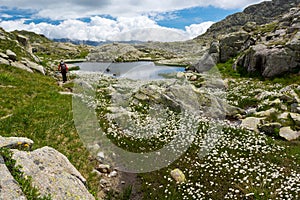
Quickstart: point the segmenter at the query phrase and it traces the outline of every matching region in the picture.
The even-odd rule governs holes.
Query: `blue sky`
[[[191,39],[205,32],[213,23],[223,19],[227,16],[236,12],[242,11],[248,5],[260,2],[262,0],[241,0],[235,2],[224,0],[211,0],[210,2],[202,0],[164,0],[125,0],[121,1],[115,0],[102,0],[98,1],[90,0],[54,0],[50,1],[42,0],[16,0],[12,1],[4,0],[0,0],[0,26],[8,31],[19,30],[26,30],[38,33],[43,34],[49,38],[68,38],[72,39],[101,41],[110,40],[135,40],[174,41]]]

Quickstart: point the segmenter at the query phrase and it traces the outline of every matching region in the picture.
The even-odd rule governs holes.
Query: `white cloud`
[[[26,24],[26,19],[19,19],[15,21],[0,21],[0,26],[8,31],[17,30],[27,30],[42,34],[49,38],[66,38],[84,40],[104,41],[105,40],[139,40],[146,41],[150,40],[157,41],[170,41],[185,40],[193,38],[205,32],[206,30],[213,22],[204,22],[200,24],[194,24],[185,27],[185,30],[175,29],[159,26],[155,21],[177,18],[176,11],[188,8],[200,6],[213,6],[223,8],[241,8],[251,4],[260,2],[263,0],[241,0],[237,1],[219,0],[213,0],[209,1],[203,0],[117,0],[100,0],[96,1],[92,0],[54,0],[50,1],[40,0],[13,0],[15,1],[0,0],[0,4],[3,8],[7,7],[21,9],[30,9],[36,13],[31,17],[31,21],[40,18],[48,18],[54,20],[63,20],[63,22],[57,25],[46,23],[34,23]],[[76,19],[85,17],[89,18],[91,22],[84,22]],[[109,15],[115,18],[114,20],[101,17],[100,16]]]
[[[81,40],[104,41],[106,40],[123,41],[137,40],[142,41],[179,41],[191,39],[205,32],[208,27],[213,23],[211,22],[206,22],[185,27],[186,31],[172,28],[168,28],[160,26],[153,20],[145,16],[135,17],[136,18],[124,17],[120,17],[115,20],[108,19],[96,16],[91,18],[90,22],[85,22],[78,20],[66,20],[58,25],[53,25],[46,23],[40,23],[36,24],[32,22],[28,24],[25,23],[27,19],[23,19],[14,21],[0,21],[0,27],[3,27],[6,31],[21,30],[26,30],[35,32],[39,34],[42,34],[49,38],[65,38]]]
[[[187,26],[185,27],[186,31],[186,33],[190,36],[188,37],[192,38],[196,37],[206,32],[206,30],[215,22],[207,21],[209,22],[205,22],[198,24],[193,24],[189,26]]]
[[[41,0],[13,0],[15,1],[0,0],[0,6],[7,6],[13,8],[32,9],[37,11],[37,16],[52,19],[65,19],[87,17],[94,15],[101,15],[107,14],[116,17],[124,16],[126,17],[139,16],[146,13],[155,12],[159,13],[179,10],[198,6],[202,7],[211,6],[228,9],[242,8],[250,4],[261,2],[262,0],[241,0],[237,1],[221,0],[213,0],[209,1],[205,0],[138,0],[100,0],[96,1],[92,0],[53,0],[49,1]]]
[[[12,18],[13,16],[6,14],[0,14],[0,17],[3,18]]]

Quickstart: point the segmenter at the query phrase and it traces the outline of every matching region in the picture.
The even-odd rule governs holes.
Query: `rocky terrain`
[[[250,20],[246,23],[241,22],[240,26],[235,26],[235,28],[239,30],[223,35],[219,35],[217,39],[213,41],[208,53],[211,57],[215,58],[215,62],[226,62],[230,59],[234,58],[235,62],[233,66],[236,70],[240,69],[245,70],[250,74],[260,75],[267,78],[273,77],[288,73],[298,73],[300,68],[299,58],[300,26],[300,6],[291,7],[297,3],[297,1],[290,1],[290,3],[285,3],[282,8],[290,8],[289,10],[276,17],[276,19],[273,17],[264,21],[272,21],[269,23],[263,24],[258,20]],[[257,7],[261,6],[265,6],[264,3],[256,6],[247,8],[244,12],[247,13]],[[202,61],[200,60],[198,64],[194,66],[197,71],[201,70]],[[227,19],[222,22],[230,24],[231,20]],[[212,30],[208,30],[208,34],[212,33],[214,28],[212,26]],[[279,1],[274,1],[275,6],[281,2]],[[269,2],[268,1],[266,4],[274,5]]]
[[[40,198],[49,196],[52,199],[95,199],[89,192],[86,187],[86,180],[74,167],[65,156],[54,149],[47,146],[33,151],[28,151],[33,144],[32,140],[26,138],[16,137],[4,137],[0,136],[0,148],[11,148],[13,153],[12,159],[16,160],[16,166],[18,165],[22,166],[22,171],[26,177],[32,177],[32,184],[38,188]],[[0,195],[1,199],[27,199],[20,187],[20,186],[14,179],[6,165],[9,158],[0,156],[0,162],[1,186]],[[18,150],[22,148],[26,149],[26,151]]]
[[[147,197],[177,199],[254,199],[267,197],[271,199],[299,199],[300,174],[299,170],[300,100],[299,76],[300,66],[300,13],[299,0],[274,0],[248,7],[242,12],[230,16],[214,25],[203,35],[189,41],[168,43],[150,42],[139,44],[129,44],[113,43],[95,47],[54,42],[41,35],[24,31],[7,32],[0,28],[0,88],[1,92],[0,113],[0,130],[6,137],[0,135],[0,148],[12,149],[12,154],[1,151],[0,162],[0,199],[25,199],[30,197],[26,192],[26,180],[36,187],[39,198],[66,199],[90,199],[107,196],[121,198],[118,190],[115,194],[113,190],[120,185],[132,184],[135,198]],[[97,78],[96,90],[97,97],[96,104],[84,95],[79,95],[92,108],[96,108],[102,130],[120,146],[133,152],[145,150],[152,151],[171,140],[174,135],[197,125],[194,144],[182,156],[168,167],[139,176],[139,188],[135,188],[136,178],[132,181],[123,177],[114,164],[107,161],[108,157],[93,134],[87,146],[91,154],[85,152],[84,139],[79,137],[75,128],[71,105],[74,83],[70,82],[60,87],[55,87],[58,77],[55,72],[58,62],[61,58],[67,61],[81,60],[108,62],[153,61],[162,64],[187,66],[189,71],[172,76],[170,80],[151,82],[116,79],[104,76],[87,74],[85,78],[89,80]],[[204,156],[198,150],[204,148],[203,139],[210,130],[212,135],[217,135],[217,141],[212,141],[213,147]],[[143,132],[147,128],[152,129],[150,142],[140,139],[136,141],[132,135]],[[193,114],[183,119],[178,117],[182,107]],[[62,106],[57,101],[68,101],[68,107]],[[212,77],[202,71],[213,72],[217,77]],[[65,156],[57,150],[48,146],[54,146],[64,152]],[[147,167],[159,167],[156,161]],[[32,143],[37,143],[38,147],[31,150]],[[57,78],[49,80],[41,78],[47,76]],[[136,126],[126,127],[129,121]],[[60,123],[67,116],[73,118]],[[153,119],[149,115],[154,113],[158,115]],[[213,123],[212,129],[207,128]],[[40,86],[38,82],[46,84]],[[214,125],[221,126],[222,130]],[[84,177],[79,171],[84,172]]]
[[[156,42],[150,42],[136,45],[124,44],[109,44],[97,47],[87,57],[89,61],[98,61],[121,62],[147,60],[154,61],[160,64],[183,65],[187,66],[191,69],[200,72],[207,67],[207,62],[211,63],[225,62],[232,58],[236,59],[233,68],[239,67],[245,69],[247,72],[260,74],[264,77],[272,77],[280,75],[284,73],[297,73],[299,70],[299,16],[299,0],[293,0],[286,1],[282,0],[273,0],[254,5],[248,7],[242,12],[234,14],[219,22],[212,25],[205,34],[199,36],[195,39],[183,42],[162,43]]]
[[[0,63],[10,65],[27,71],[31,73],[36,72],[49,75],[54,75],[53,71],[57,70],[57,63],[62,59],[67,61],[79,59],[81,62],[85,57],[91,48],[91,47],[84,45],[74,45],[70,43],[62,43],[54,42],[45,37],[46,36],[36,34],[31,32],[23,31],[16,31],[9,33],[0,28],[0,44],[1,48],[0,57]]]

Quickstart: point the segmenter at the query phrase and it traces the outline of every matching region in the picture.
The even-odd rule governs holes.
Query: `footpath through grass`
[[[56,85],[56,81],[52,78],[35,73],[33,74],[5,65],[0,65],[0,136],[28,137],[34,141],[33,150],[45,146],[50,146],[67,156],[70,161],[82,174],[87,180],[90,191],[94,193],[98,193],[98,180],[96,175],[91,173],[95,164],[91,158],[88,151],[86,150],[77,133],[73,122],[72,105],[72,96],[59,94],[60,88]]]

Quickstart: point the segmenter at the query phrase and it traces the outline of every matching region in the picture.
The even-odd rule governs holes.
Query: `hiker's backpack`
[[[60,63],[60,67],[61,71],[62,71],[66,72],[67,71],[67,67],[65,63]]]

